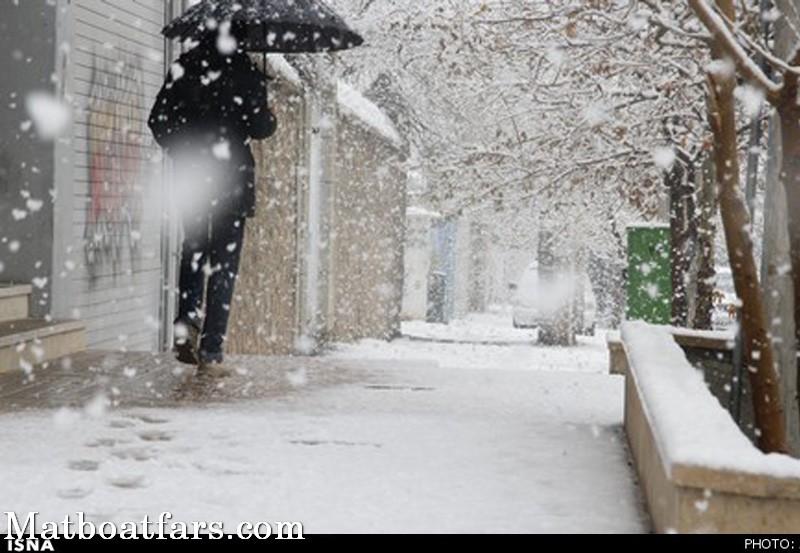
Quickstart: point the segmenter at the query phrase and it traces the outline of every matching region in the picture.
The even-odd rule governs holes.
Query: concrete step
[[[86,350],[86,336],[85,325],[78,321],[48,321],[27,318],[19,320],[0,322],[0,373],[22,370],[30,370],[33,365],[49,362],[59,358]]]
[[[4,322],[24,319],[29,316],[29,307],[30,295],[32,291],[32,286],[28,285],[18,285],[0,284],[0,322]]]

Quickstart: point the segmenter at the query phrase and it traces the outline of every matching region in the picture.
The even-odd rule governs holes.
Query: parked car
[[[533,263],[526,268],[519,281],[509,286],[514,292],[512,303],[512,320],[515,328],[535,328],[552,323],[563,314],[563,309],[572,309],[576,330],[580,334],[595,335],[597,303],[588,277],[569,274],[560,274],[543,276],[540,272],[537,264]]]

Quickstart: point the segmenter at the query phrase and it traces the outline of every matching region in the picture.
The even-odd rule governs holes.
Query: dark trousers
[[[176,322],[193,325],[200,329],[202,324],[199,356],[200,362],[218,362],[222,360],[230,308],[237,276],[244,233],[245,217],[211,212],[198,215],[186,215],[183,220],[184,238],[181,255],[179,283],[179,304]],[[201,317],[205,298],[205,318]],[[207,292],[204,296],[207,275]]]

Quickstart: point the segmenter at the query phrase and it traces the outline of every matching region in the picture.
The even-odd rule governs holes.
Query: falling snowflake
[[[676,160],[676,154],[673,148],[669,147],[661,147],[655,149],[652,154],[653,160],[656,166],[665,171],[669,171],[672,167]]]
[[[736,88],[734,92],[736,98],[742,105],[747,115],[752,118],[757,116],[764,102],[765,96],[763,91],[755,87],[746,84]]]
[[[595,127],[604,123],[609,119],[609,112],[602,105],[595,103],[584,108],[582,115],[583,120],[591,127]]]
[[[555,66],[559,66],[563,64],[566,60],[566,54],[563,48],[557,47],[552,47],[547,50],[546,54],[546,58],[551,64]]]
[[[41,210],[43,206],[44,202],[40,200],[29,198],[26,202],[26,207],[31,213],[35,213]]]
[[[212,152],[215,158],[222,160],[229,160],[231,157],[230,144],[226,141],[221,141],[216,144],[212,147]]]
[[[286,374],[287,379],[293,387],[301,387],[306,385],[308,381],[307,372],[304,367],[298,367],[297,369],[289,371]]]
[[[230,33],[230,22],[228,21],[220,25],[220,30],[217,39],[216,46],[221,55],[228,55],[232,54],[236,51],[238,44],[236,39]]]
[[[644,288],[644,292],[652,299],[657,299],[661,296],[661,292],[657,284],[653,283],[648,283]]]
[[[84,407],[84,413],[91,418],[99,418],[103,416],[110,405],[110,401],[104,394],[100,393],[93,397]]]
[[[727,59],[721,60],[714,60],[705,67],[707,72],[720,78],[728,78],[735,75],[735,65],[731,60]]]
[[[708,500],[703,499],[705,500],[701,500],[695,501],[694,505],[697,511],[701,513],[705,513],[708,510],[709,504]]]
[[[313,338],[306,335],[300,335],[295,341],[295,348],[296,352],[300,355],[309,355],[313,354],[316,348],[316,344]]]
[[[208,71],[208,73],[201,77],[201,82],[203,86],[207,86],[218,79],[222,73],[221,71]]]
[[[57,138],[65,133],[71,120],[71,112],[69,107],[66,103],[49,93],[45,92],[31,92],[26,99],[26,106],[28,114],[32,121],[40,138],[44,140],[52,140]]]
[[[185,70],[181,64],[176,62],[171,65],[170,70],[170,74],[173,80],[176,81],[180,79],[184,76]]]

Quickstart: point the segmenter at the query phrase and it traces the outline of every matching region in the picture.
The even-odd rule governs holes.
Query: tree
[[[491,226],[500,211],[510,217],[534,215],[542,224],[581,234],[585,246],[597,254],[619,259],[625,237],[619,230],[624,221],[653,216],[660,210],[662,174],[652,154],[668,140],[660,133],[664,118],[691,115],[694,120],[684,123],[676,147],[696,151],[702,113],[694,111],[703,84],[693,51],[684,45],[670,44],[650,33],[636,2],[593,2],[508,0],[473,3],[440,1],[424,3],[351,1],[349,16],[371,44],[368,57],[347,56],[343,75],[369,81],[375,65],[392,74],[421,121],[412,137],[420,151],[432,186],[424,199],[444,214],[483,213]],[[650,71],[657,61],[663,71]],[[696,80],[686,87],[686,77]]]
[[[797,105],[797,75],[793,75],[785,64],[751,41],[749,45],[757,49],[785,71],[783,83],[779,85],[772,81],[749,56],[729,25],[738,20],[733,0],[716,0],[716,8],[703,0],[690,0],[689,4],[713,37],[711,48],[714,61],[708,71],[709,117],[715,139],[716,172],[720,191],[720,205],[736,292],[743,302],[742,309],[743,346],[750,379],[757,427],[760,431],[759,444],[762,450],[784,452],[788,449],[785,428],[779,376],[777,370],[773,345],[770,338],[764,299],[754,259],[749,215],[740,190],[738,152],[736,146],[736,116],[734,108],[737,70],[775,106],[779,113],[784,148],[781,173],[790,205],[800,206],[800,167],[795,167],[792,156],[800,154],[800,143],[786,143],[788,138],[800,142],[800,109]],[[800,229],[800,219],[796,213],[789,222],[795,289],[800,285]]]

